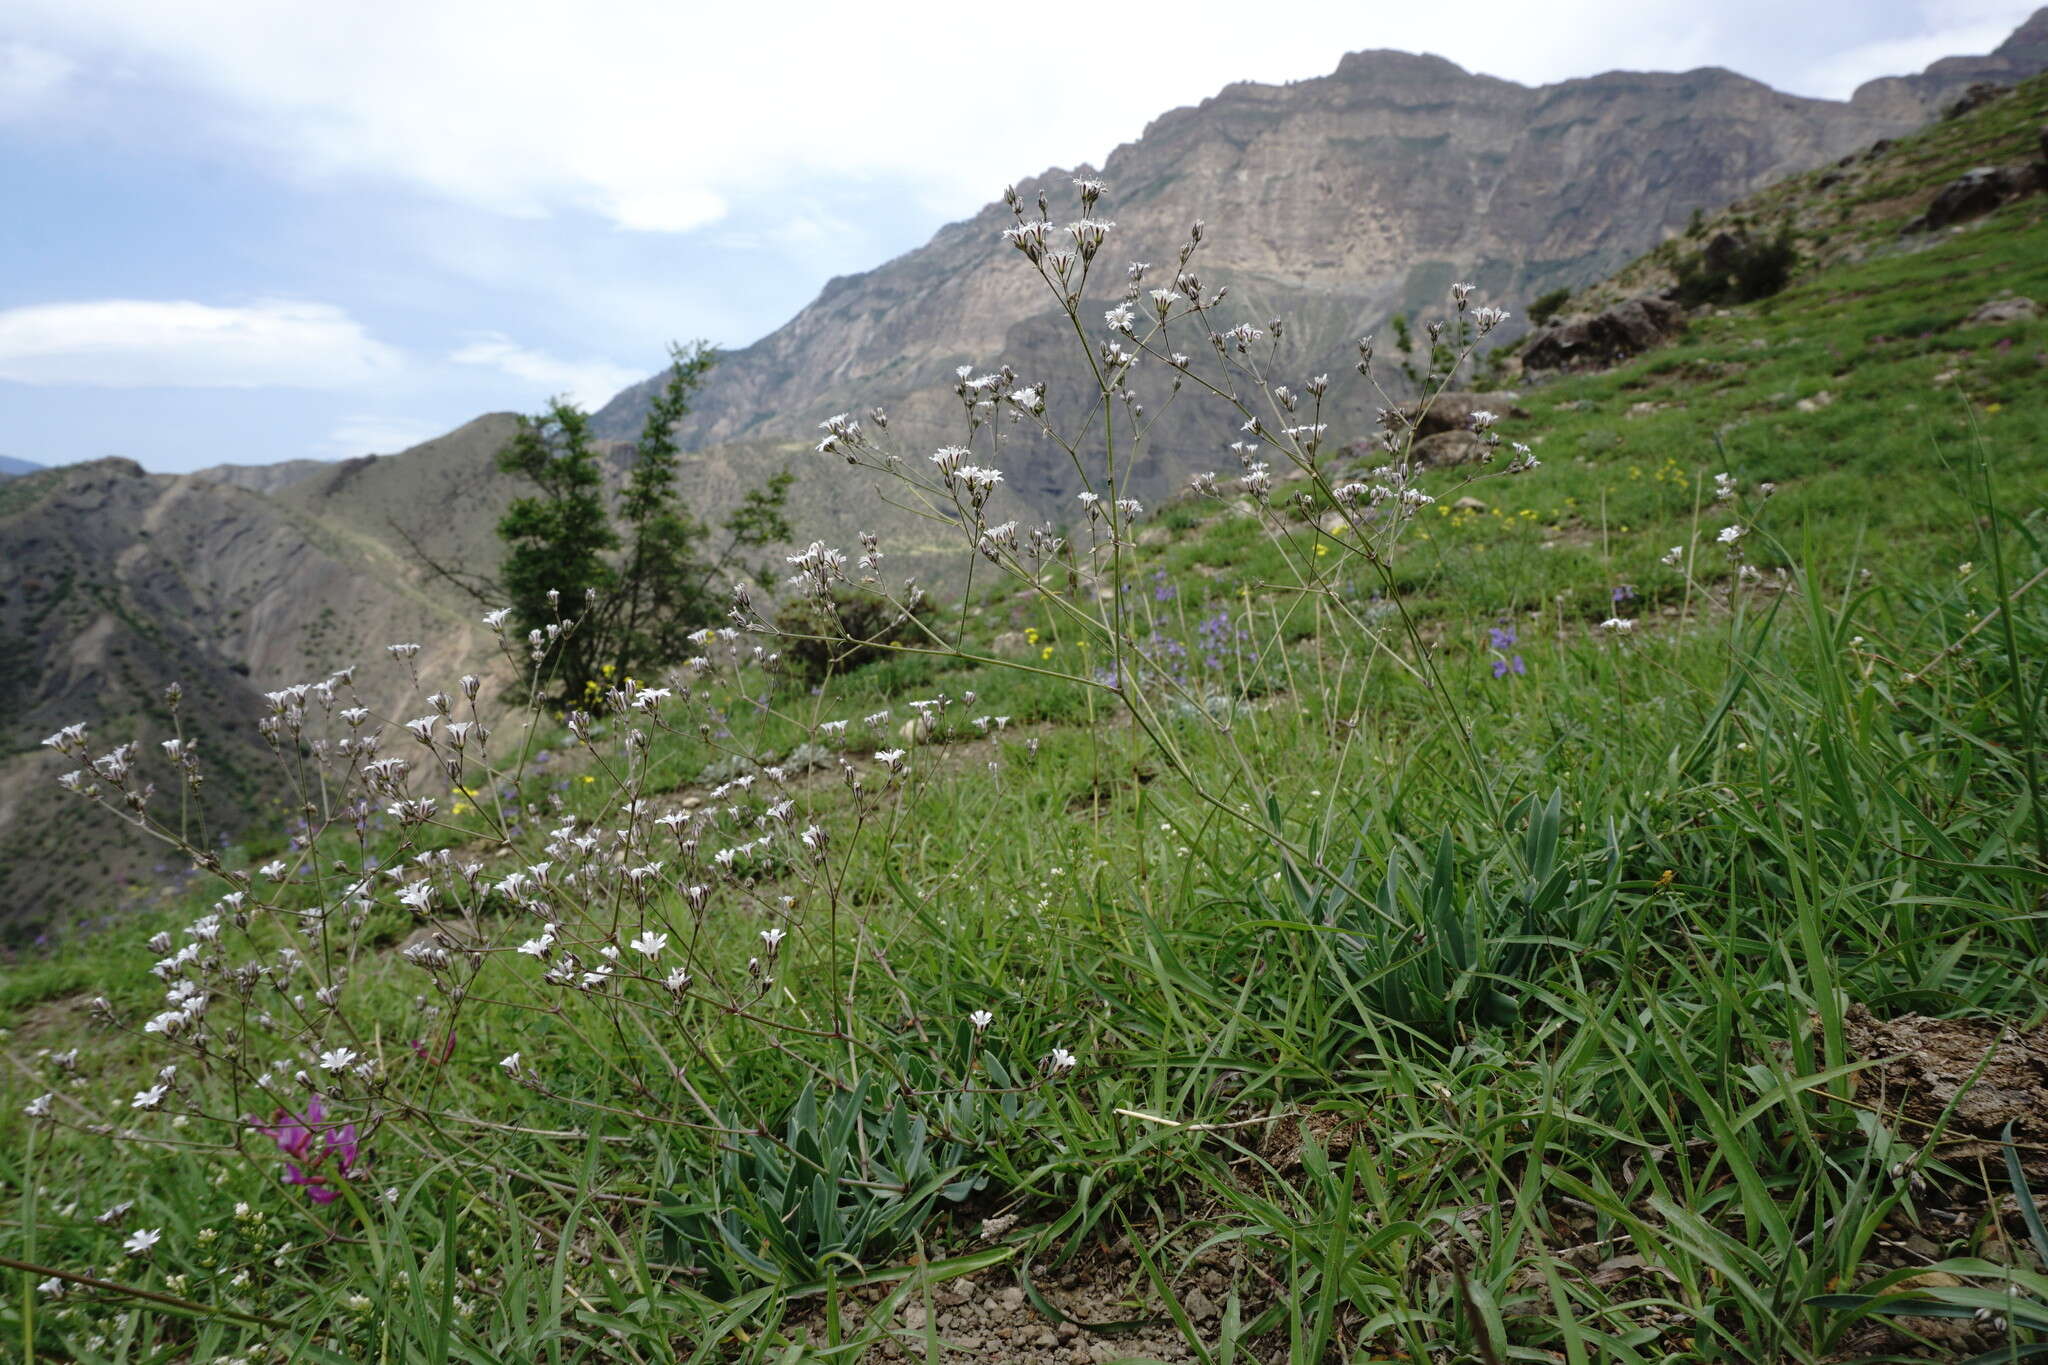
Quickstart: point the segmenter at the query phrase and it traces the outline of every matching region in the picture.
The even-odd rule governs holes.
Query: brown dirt
[[[917,1291],[902,1296],[887,1326],[891,1336],[861,1357],[864,1362],[937,1360],[947,1365],[986,1365],[989,1361],[1029,1365],[1101,1365],[1105,1362],[1136,1360],[1174,1365],[1197,1358],[1173,1323],[1137,1257],[1122,1245],[1087,1247],[1064,1264],[1033,1264],[1028,1278],[1053,1314],[1040,1311],[1013,1270],[998,1267],[933,1286],[927,1297]],[[1204,1258],[1171,1283],[1176,1297],[1206,1345],[1213,1345],[1233,1276],[1221,1259]],[[860,1328],[891,1294],[890,1286],[880,1285],[851,1292],[840,1306],[848,1336]],[[817,1303],[792,1318],[787,1330],[816,1342],[824,1340],[825,1308]],[[1249,1361],[1279,1360],[1285,1353],[1284,1342],[1252,1343]],[[1259,1307],[1248,1304],[1241,1311],[1249,1318]],[[936,1355],[927,1356],[928,1345],[936,1340]]]
[[[2025,1031],[1994,1021],[1968,1018],[1936,1019],[1912,1014],[1881,1021],[1860,1005],[1852,1005],[1844,1021],[1845,1040],[1852,1056],[1882,1061],[1854,1076],[1853,1099],[1876,1109],[1903,1129],[1902,1136],[1920,1141],[1939,1130],[1936,1154],[1945,1161],[2001,1160],[2000,1137],[2009,1123],[2029,1171],[2048,1171],[2048,1022]]]

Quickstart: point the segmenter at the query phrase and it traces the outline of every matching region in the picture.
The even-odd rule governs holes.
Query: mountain
[[[259,493],[275,493],[328,468],[330,462],[311,459],[293,459],[267,464],[242,465],[222,464],[194,471],[193,477],[217,483],[224,483]]]
[[[1870,82],[1846,102],[1793,97],[1726,70],[1606,74],[1534,88],[1467,72],[1445,59],[1384,51],[1348,55],[1329,76],[1283,85],[1240,84],[1158,119],[1100,168],[1112,191],[1096,213],[1119,224],[1106,250],[1117,265],[1096,295],[1109,307],[1126,260],[1169,262],[1195,216],[1209,221],[1200,274],[1232,286],[1247,319],[1290,318],[1289,375],[1346,366],[1356,337],[1383,332],[1390,314],[1439,307],[1452,279],[1477,281],[1483,297],[1520,313],[1537,294],[1598,279],[1682,228],[1694,210],[1711,210],[1774,180],[1923,125],[1975,83],[2016,79],[2048,66],[2048,10],[2039,12],[1989,56],[1943,59],[1918,75]],[[896,448],[913,454],[959,438],[954,367],[1012,362],[1026,379],[1053,379],[1055,393],[1081,382],[1064,369],[1069,343],[1042,283],[998,237],[1009,211],[997,203],[940,230],[928,244],[861,275],[837,278],[783,328],[727,357],[710,376],[681,432],[694,445],[748,438],[811,439],[824,416],[884,405]],[[1165,414],[1136,491],[1155,494],[1216,463],[1224,428],[1181,407]],[[1031,445],[1004,455],[1007,485],[1042,516],[1070,517],[1073,476],[1062,455]],[[599,433],[622,439],[636,431],[659,377],[623,391],[595,417]],[[1069,180],[1086,166],[1017,182],[1027,205],[1042,189],[1062,222],[1075,215]],[[847,508],[827,530],[844,540],[867,509]],[[1339,427],[1369,414],[1337,413]]]
[[[0,455],[0,479],[15,477],[37,472],[44,467],[34,463],[5,455]]]
[[[198,476],[151,475],[129,460],[112,458],[45,471],[0,486],[0,668],[0,931],[22,933],[87,898],[101,899],[125,878],[147,878],[152,863],[104,812],[58,793],[53,779],[76,763],[40,747],[41,738],[74,721],[88,722],[99,750],[132,738],[149,755],[172,732],[160,692],[170,680],[182,684],[185,733],[200,745],[209,779],[194,816],[225,835],[281,816],[254,806],[255,775],[276,760],[256,737],[255,722],[267,713],[263,692],[358,664],[365,702],[389,713],[405,700],[382,645],[419,640],[422,675],[445,679],[482,656],[486,635],[464,603],[433,593],[391,547],[255,492]],[[160,799],[175,811],[179,793],[168,790]]]

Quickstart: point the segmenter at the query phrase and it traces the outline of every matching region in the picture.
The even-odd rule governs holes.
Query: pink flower
[[[258,1131],[271,1138],[288,1158],[284,1180],[286,1184],[306,1186],[308,1197],[318,1205],[331,1204],[341,1196],[331,1182],[348,1177],[359,1158],[360,1150],[356,1125],[329,1123],[322,1100],[317,1095],[310,1097],[302,1115],[279,1109],[268,1126],[250,1122]],[[332,1158],[332,1172],[321,1170]]]

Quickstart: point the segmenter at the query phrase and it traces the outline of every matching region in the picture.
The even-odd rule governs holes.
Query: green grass
[[[2048,423],[2041,323],[1969,330],[1957,324],[1997,288],[2048,295],[2048,229],[2030,200],[1924,249],[1826,270],[1769,301],[1700,320],[1679,344],[1618,370],[1530,390],[1508,436],[1535,442],[1541,472],[1471,488],[1488,506],[1461,512],[1448,474],[1390,570],[1416,635],[1404,643],[1379,583],[1303,518],[1275,531],[1214,502],[1176,502],[1138,554],[1125,601],[1152,656],[1137,718],[1094,680],[1103,641],[1055,601],[1003,587],[969,605],[957,657],[905,654],[812,691],[751,663],[688,681],[636,767],[614,715],[579,746],[542,716],[531,760],[420,831],[378,815],[321,833],[298,882],[251,899],[334,910],[332,937],[306,937],[276,908],[226,932],[230,966],[308,943],[316,980],[343,975],[344,1017],[317,1032],[381,1062],[378,1084],[334,1083],[336,1113],[361,1123],[361,1177],[325,1206],[284,1182],[278,1144],[235,1121],[280,1102],[231,1081],[230,1027],[255,1057],[288,1056],[306,978],[214,1006],[215,1051],[183,1060],[165,1114],[131,1110],[167,1052],[132,1029],[162,1006],[151,933],[180,941],[208,898],[153,909],[5,971],[0,1255],[108,1282],[50,1297],[24,1272],[0,1312],[0,1339],[47,1360],[778,1360],[945,1359],[941,1342],[893,1315],[967,1274],[1038,1283],[1068,1258],[1127,1244],[1126,1313],[1170,1325],[1197,1359],[1717,1362],[1945,1359],[2038,1340],[2030,1325],[1924,1345],[1925,1320],[1880,1321],[1828,1298],[1912,1273],[1951,1297],[2039,1281],[1996,1176],[1872,1084],[1847,1039],[1862,1011],[2039,1026],[2044,995],[2043,697],[2048,691]],[[548,985],[517,947],[544,923],[501,892],[420,920],[388,899],[347,932],[346,882],[438,847],[483,864],[479,886],[540,858],[554,828],[615,829],[636,797],[665,810],[684,795],[743,813],[623,860],[665,862],[644,899],[612,873],[554,890],[549,913],[589,970],[600,938],[664,925],[698,979],[676,996],[638,981],[607,997]],[[707,790],[808,744],[831,757],[787,779],[794,820],[831,836],[815,863],[788,834],[725,878],[709,857],[757,833],[776,784]],[[1226,1269],[1228,1311],[1200,1322],[1187,1306],[1198,1269]],[[438,978],[394,950],[435,926],[456,964]],[[950,698],[932,735],[899,745],[911,698]],[[1714,533],[1735,521],[1761,583],[1744,583]],[[229,868],[285,853],[283,833],[228,852]],[[718,888],[700,922],[677,887],[698,877]],[[105,994],[124,1030],[89,1025],[85,994]],[[48,1090],[60,1124],[32,1127],[20,1109]],[[164,1232],[147,1257],[120,1249],[137,1227]],[[517,745],[517,714],[494,720],[499,755]],[[862,1283],[892,1296],[852,1314]],[[898,779],[872,754],[908,748]]]

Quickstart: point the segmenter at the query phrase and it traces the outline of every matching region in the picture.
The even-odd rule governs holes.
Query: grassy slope
[[[1249,1319],[1269,1307],[1259,1350],[1304,1360],[1532,1350],[1539,1359],[1757,1361],[1914,1349],[1803,1301],[1901,1265],[1894,1243],[2011,1260],[1974,1166],[1948,1164],[1925,1130],[1843,1103],[1849,1005],[2036,1023],[2042,991],[2038,883],[2005,868],[2038,861],[2012,674],[2035,687],[2048,627],[2037,592],[2002,626],[1968,635],[2007,586],[2037,571],[2048,475],[2043,324],[1958,327],[1992,293],[2048,294],[2048,201],[2032,199],[1925,248],[1832,267],[1772,300],[1700,321],[1682,343],[1620,370],[1532,390],[1510,435],[1539,442],[1541,475],[1478,488],[1485,511],[1436,511],[1399,562],[1472,742],[1465,747],[1402,669],[1277,585],[1343,561],[1204,503],[1169,507],[1133,597],[1239,707],[1232,735],[1175,724],[1191,785],[1089,691],[1040,676],[903,658],[777,708],[802,720],[858,717],[909,697],[977,692],[857,837],[839,902],[886,953],[902,993],[871,969],[853,990],[884,1021],[876,1045],[916,1055],[914,1019],[943,1033],[974,1008],[996,1012],[995,1048],[1022,1066],[1062,1045],[1083,1058],[1031,1122],[980,1156],[992,1184],[973,1216],[1012,1206],[1061,1248],[1131,1229],[1173,1283],[1196,1245],[1219,1238]],[[428,1351],[437,1336],[443,1198],[458,1219],[455,1339],[476,1359],[647,1357],[717,1339],[735,1356],[780,1359],[777,1293],[726,1312],[657,1266],[643,1211],[578,1204],[576,1189],[629,1197],[704,1185],[705,1144],[685,1131],[598,1115],[577,1101],[673,1104],[665,1080],[578,1023],[576,1016],[472,1006],[444,1074],[440,1108],[531,1130],[601,1132],[611,1145],[468,1127],[454,1144],[417,1119],[380,1130],[373,1165],[402,1203],[368,1221],[382,1241],[325,1244],[264,1153],[224,1160],[60,1131],[34,1156],[42,1188],[34,1258],[328,1329],[345,1354],[384,1329]],[[19,1189],[27,1151],[16,1113],[50,1068],[36,1050],[88,1040],[70,992],[104,990],[130,1015],[155,1008],[144,922],[7,971],[0,998],[11,1019],[5,1178]],[[1275,801],[1279,833],[1375,885],[1391,863],[1423,885],[1447,840],[1452,912],[1472,945],[1461,975],[1430,902],[1396,898],[1415,935],[1364,928],[1361,962],[1291,895],[1273,839],[1221,820],[1196,785],[1231,803]],[[277,1334],[80,1303],[38,1316],[45,1351],[126,1360],[183,1340],[203,1359]],[[728,1060],[731,1102],[772,1117],[797,1087],[793,1059],[738,1022],[703,1012],[687,1027]],[[716,691],[730,739],[664,741],[658,783],[680,791],[721,748],[783,755],[803,730]],[[1086,672],[1082,640],[1020,597],[987,600],[971,627],[1015,658]],[[395,1069],[407,1068],[420,975],[389,955],[366,958],[354,983]],[[68,1117],[119,1122],[154,1053],[95,1033]],[[1562,815],[1556,856],[1575,876],[1560,902],[1526,920],[1527,833],[1503,808],[1556,795]],[[816,1018],[837,960],[821,922],[787,949],[785,1017]],[[528,784],[528,799],[610,819],[608,784],[566,757]],[[91,1214],[123,1198],[167,1235],[152,1264],[125,1261]],[[1740,590],[1713,533],[1735,520],[1767,583]],[[1305,1113],[1336,1155],[1292,1160],[1269,1138]],[[557,1099],[504,1085],[493,1063],[515,1047],[536,1061]],[[763,920],[734,905],[711,955],[742,961]],[[1493,678],[1486,629],[1514,625],[1527,672]],[[1129,1110],[1206,1123],[1280,1114],[1280,1124],[1200,1135],[1129,1116]],[[519,1001],[532,974],[494,958],[475,994]],[[844,791],[824,781],[801,787],[806,812],[846,829]],[[1596,636],[1624,584],[1641,633],[1625,644]],[[1998,554],[1973,472],[1981,453],[2006,520]],[[1020,727],[989,743],[965,720],[1007,712]],[[1743,487],[1735,504],[1713,504],[1710,476],[1726,469]],[[1931,1196],[1886,1173],[1908,1159],[1928,1174]],[[1674,543],[1689,546],[1690,577],[1657,561]],[[1930,1355],[1952,1360],[1991,1343],[1948,1341]],[[1226,649],[1201,631],[1227,612]]]

